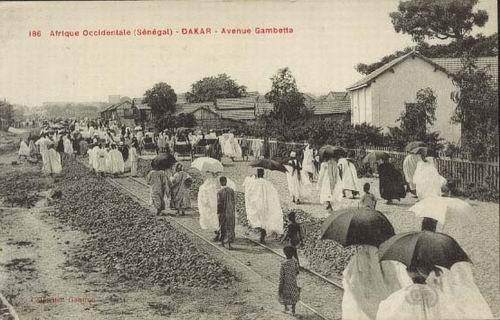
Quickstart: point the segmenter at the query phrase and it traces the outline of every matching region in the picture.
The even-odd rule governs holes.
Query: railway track
[[[270,247],[263,245],[245,235],[246,231],[241,225],[236,228],[237,240],[234,245],[236,250],[229,251],[212,241],[213,234],[200,229],[197,216],[189,215],[177,218],[166,216],[167,221],[202,241],[208,248],[224,255],[242,267],[250,271],[267,283],[277,288],[279,276],[279,267],[283,259],[283,255]],[[309,269],[301,267],[303,271],[299,277],[299,286],[302,286],[300,306],[322,319],[341,319],[341,305],[343,290],[340,283],[325,277]],[[149,188],[146,183],[136,178],[124,177],[126,178],[107,178],[108,182],[128,195],[143,206],[149,207]]]

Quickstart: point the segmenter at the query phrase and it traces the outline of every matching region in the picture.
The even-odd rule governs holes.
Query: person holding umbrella
[[[392,262],[379,263],[378,246],[394,235],[393,227],[387,218],[380,212],[367,208],[348,208],[336,212],[326,219],[322,226],[321,233],[321,239],[329,239],[337,242],[344,246],[357,245],[355,254],[351,258],[343,273],[343,283],[344,293],[342,303],[342,319],[375,319],[380,302],[387,298],[390,294],[409,284],[410,280],[404,271],[403,264]]]
[[[407,273],[413,281],[409,285],[393,293],[386,299],[380,303],[376,320],[415,319],[493,319],[491,310],[473,280],[469,257],[452,237],[444,234],[426,231],[417,232],[413,231],[395,235],[380,246],[379,255],[380,260],[393,260],[401,262],[407,266]]]

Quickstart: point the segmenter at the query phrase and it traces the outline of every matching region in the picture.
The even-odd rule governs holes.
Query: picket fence
[[[453,179],[457,188],[463,189],[472,186],[482,186],[486,188],[492,188],[499,189],[499,165],[498,158],[496,162],[483,162],[471,161],[462,159],[438,157],[436,160],[436,165],[439,173],[449,179]],[[354,151],[358,157],[361,153],[377,150],[381,150],[390,154],[393,161],[402,167],[402,162],[408,153],[395,151],[384,148],[376,147],[378,148],[354,149],[349,149]],[[279,156],[278,152],[279,144],[284,145],[287,150],[297,150],[306,147],[301,143],[290,143],[280,142],[273,140],[269,140],[269,149],[271,158]],[[242,138],[238,141],[250,151],[253,139],[263,141],[262,139],[254,139]]]

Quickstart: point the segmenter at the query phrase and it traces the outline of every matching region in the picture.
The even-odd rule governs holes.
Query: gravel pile
[[[223,265],[195,247],[191,240],[164,221],[160,222],[145,209],[100,178],[93,175],[80,164],[72,161],[65,164],[62,178],[56,187],[62,191],[56,215],[63,221],[89,234],[91,239],[77,251],[76,260],[82,269],[99,270],[114,276],[120,281],[131,281],[139,285],[160,285],[173,290],[182,286],[215,288],[227,285],[235,279],[233,273]]]

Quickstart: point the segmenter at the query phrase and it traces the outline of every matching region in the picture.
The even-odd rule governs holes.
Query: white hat
[[[296,152],[295,151],[291,151],[290,156],[291,157],[296,157]]]

